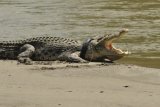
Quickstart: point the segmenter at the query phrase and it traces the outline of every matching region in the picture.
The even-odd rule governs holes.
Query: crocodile
[[[5,60],[18,60],[19,63],[30,64],[34,61],[55,61],[55,60],[71,62],[85,62],[96,61],[101,62],[109,60],[110,61],[114,61],[119,59],[128,54],[128,52],[124,52],[120,49],[115,48],[112,44],[113,41],[119,38],[129,31],[127,30],[129,29],[123,29],[118,32],[114,34],[106,34],[102,36],[91,37],[83,42],[82,42],[68,38],[58,37],[46,36],[29,38],[27,39],[18,40],[6,41],[0,41],[0,59]]]

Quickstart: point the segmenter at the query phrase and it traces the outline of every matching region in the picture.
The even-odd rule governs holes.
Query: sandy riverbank
[[[0,107],[159,107],[160,103],[160,69],[147,68],[130,65],[118,65],[112,64],[106,65],[94,63],[86,64],[75,64],[57,63],[49,65],[17,65],[16,61],[0,61]]]

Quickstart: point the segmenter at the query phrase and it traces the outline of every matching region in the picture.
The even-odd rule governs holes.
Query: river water
[[[85,38],[100,35],[107,33],[111,33],[118,32],[122,28],[129,28],[129,33],[120,40],[116,41],[115,45],[122,48],[124,50],[129,50],[132,54],[116,62],[121,63],[134,64],[143,66],[150,67],[160,68],[160,0],[0,0],[0,40],[9,40],[26,38],[36,36],[46,35],[59,36],[63,36],[82,40]]]

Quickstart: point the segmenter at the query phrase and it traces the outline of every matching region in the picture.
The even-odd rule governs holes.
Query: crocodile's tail
[[[17,59],[17,56],[19,52],[19,47],[21,43],[16,41],[0,41],[0,59]]]
[[[20,52],[13,48],[12,49],[10,48],[6,48],[4,49],[0,49],[0,59],[4,59],[5,60],[6,59],[13,60],[17,59],[17,57],[19,53]]]
[[[4,49],[0,49],[0,59],[8,59],[12,60],[17,59],[18,53],[19,53],[16,49],[12,48],[4,48],[6,49],[2,48]]]

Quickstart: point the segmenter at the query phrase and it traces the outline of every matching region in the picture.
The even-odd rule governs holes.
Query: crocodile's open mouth
[[[117,48],[114,46],[113,45],[112,40],[111,42],[107,42],[105,45],[105,47],[106,49],[116,53],[119,54],[125,54],[125,55],[130,53],[127,51],[122,51],[121,49]]]
[[[118,36],[114,36],[110,38],[110,39],[105,41],[105,47],[106,49],[116,53],[120,55],[126,55],[130,53],[127,51],[122,51],[122,50],[117,48],[114,46],[113,45],[113,41],[114,41],[118,39],[126,33],[128,32],[128,29],[124,29],[120,32],[119,32]]]

